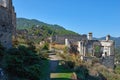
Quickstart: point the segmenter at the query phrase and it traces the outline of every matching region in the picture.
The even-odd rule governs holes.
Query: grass
[[[56,49],[61,50],[65,49],[65,45],[57,44],[53,44],[55,45],[51,44],[51,47],[54,47]]]
[[[65,69],[63,66],[59,65],[58,64],[57,69],[55,73],[51,73],[50,78],[51,76],[51,80],[71,80],[71,76],[73,72],[71,71],[73,70]]]
[[[52,73],[51,76],[52,80],[70,80],[72,73]]]

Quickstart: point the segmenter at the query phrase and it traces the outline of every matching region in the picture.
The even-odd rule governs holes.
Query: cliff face
[[[12,5],[12,1],[10,0],[0,0],[0,41],[3,46],[7,48],[10,48],[12,45],[12,35],[15,34],[16,22],[16,13],[14,11],[14,7]]]

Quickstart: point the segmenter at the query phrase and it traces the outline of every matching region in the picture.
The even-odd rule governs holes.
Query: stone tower
[[[14,8],[12,4],[12,0],[0,0],[0,42],[4,47],[8,48],[12,47],[12,35],[15,34],[16,24],[16,13],[14,12]]]
[[[91,32],[89,33],[88,34],[88,40],[92,40],[92,32]]]

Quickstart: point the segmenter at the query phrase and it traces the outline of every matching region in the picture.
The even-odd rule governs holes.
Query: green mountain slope
[[[38,27],[43,27],[44,26],[48,28],[46,29],[53,31],[51,32],[56,34],[54,35],[70,35],[68,34],[73,35],[78,35],[78,34],[72,31],[68,30],[67,30],[61,26],[54,24],[55,25],[45,23],[37,20],[35,19],[31,19],[21,18],[17,18],[17,28],[18,30],[25,29],[29,29],[36,26],[36,27],[40,26]]]

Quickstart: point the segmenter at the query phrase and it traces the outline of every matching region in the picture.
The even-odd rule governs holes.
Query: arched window
[[[105,56],[107,56],[107,52],[105,52]]]

